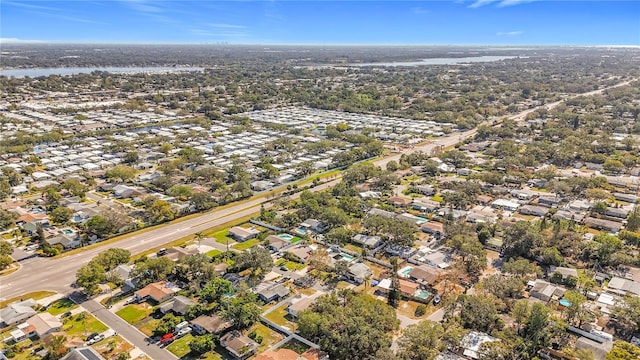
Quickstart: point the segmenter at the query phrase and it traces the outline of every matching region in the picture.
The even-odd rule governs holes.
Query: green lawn
[[[271,312],[265,316],[266,319],[271,321],[276,324],[281,326],[285,326],[293,330],[295,325],[293,322],[291,322],[284,317],[287,316],[286,308],[288,307],[288,303],[282,306]]]
[[[167,346],[167,350],[174,354],[176,356],[180,358],[186,355],[190,352],[189,344],[193,338],[192,334],[188,334],[183,337],[179,339],[174,341],[174,342]]]
[[[1,301],[0,302],[0,308],[6,307],[9,304],[14,302],[19,301],[22,299],[28,299],[30,298],[36,300],[42,299],[44,298],[55,294],[55,292],[49,291],[35,291],[37,292],[33,292],[25,294]]]
[[[439,203],[443,201],[443,199],[441,195],[439,194],[437,194],[431,197],[433,198],[430,198],[434,201],[439,202]]]
[[[160,320],[154,319],[151,320],[146,322],[141,326],[138,329],[144,334],[148,336],[152,335]]]
[[[306,265],[304,264],[299,263],[291,261],[287,261],[284,265],[287,269],[291,271],[295,271],[303,269]]]
[[[213,238],[219,243],[223,244],[227,244],[227,240],[230,243],[234,243],[235,241],[229,237],[227,236],[229,232],[229,228],[224,229],[212,232],[205,233],[205,237],[209,237]]]
[[[106,331],[109,328],[87,312],[82,312],[84,313],[77,314],[65,320],[64,324],[63,329],[69,336],[76,337],[86,336],[94,332],[99,333]]]
[[[233,245],[233,249],[234,248],[241,251],[246,250],[260,243],[260,240],[255,238],[253,239],[252,239]]]
[[[215,249],[212,250],[206,253],[207,256],[211,257],[215,257],[223,253],[222,252],[222,251]]]
[[[72,309],[74,309],[78,307],[74,302],[67,298],[63,298],[54,302],[50,305],[46,311],[47,312],[53,315],[59,315],[64,313]]]
[[[266,326],[260,323],[258,323],[246,332],[256,331],[256,335],[261,336],[263,340],[260,344],[258,351],[259,353],[263,352],[284,338],[284,336],[277,332],[272,330]]]
[[[352,244],[348,244],[343,247],[346,249],[357,253],[361,253],[362,252],[362,248]]]
[[[295,244],[301,240],[302,240],[301,238],[296,236],[297,237],[293,237],[291,240],[291,244]]]
[[[275,266],[279,266],[287,262],[287,260],[283,258],[279,258],[274,264]]]
[[[131,304],[126,306],[120,310],[115,313],[130,324],[136,324],[144,319],[152,313],[152,308],[143,303],[144,304]]]

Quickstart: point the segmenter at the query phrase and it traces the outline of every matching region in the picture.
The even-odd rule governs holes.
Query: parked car
[[[103,340],[105,337],[104,335],[100,334],[90,339],[92,340],[87,341],[87,344],[90,345],[91,345]]]
[[[95,332],[93,333],[92,333],[86,337],[87,342],[88,341],[94,338],[99,335],[99,333]]]
[[[71,314],[71,311],[68,311],[60,315],[61,318],[66,318],[70,316],[71,316],[72,312]]]
[[[192,332],[193,329],[190,327],[185,327],[178,331],[175,335],[176,338],[179,338],[184,336]]]
[[[441,299],[440,295],[436,294],[433,299],[433,304],[436,305],[441,301]]]

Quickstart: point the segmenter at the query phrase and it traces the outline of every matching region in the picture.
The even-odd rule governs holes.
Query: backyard
[[[260,240],[256,238],[242,242],[238,243],[234,245],[233,244],[233,248],[243,251],[248,249],[260,243]]]
[[[288,303],[282,306],[269,313],[265,317],[266,319],[276,324],[287,328],[293,330],[295,327],[295,323],[290,321],[287,319],[288,315],[286,308],[288,307]]]

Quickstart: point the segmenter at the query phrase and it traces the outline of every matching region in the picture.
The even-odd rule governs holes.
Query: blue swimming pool
[[[563,299],[559,301],[559,304],[565,307],[568,307],[572,305],[571,301],[564,299]]]
[[[423,290],[418,290],[420,291],[416,293],[415,296],[420,299],[427,299],[430,295],[431,294],[427,291]]]
[[[281,239],[286,240],[291,240],[295,237],[289,234],[280,234],[277,236]]]

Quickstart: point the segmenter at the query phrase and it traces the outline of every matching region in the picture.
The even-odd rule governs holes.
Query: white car
[[[90,339],[87,343],[87,345],[91,345],[96,343],[105,339],[105,336],[102,334],[100,334]]]
[[[192,328],[190,327],[185,327],[178,331],[178,332],[175,336],[179,338],[180,337],[182,337],[192,332]]]

